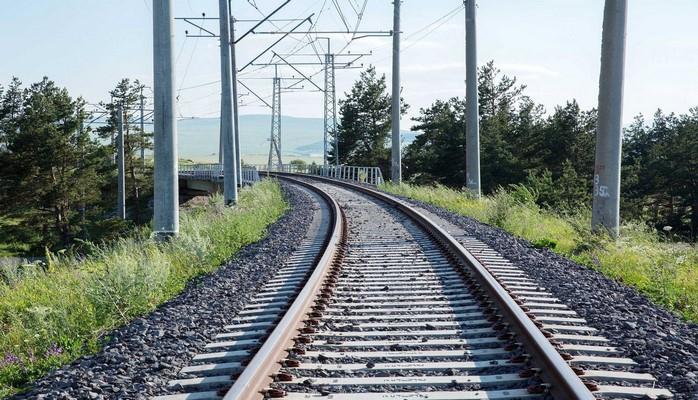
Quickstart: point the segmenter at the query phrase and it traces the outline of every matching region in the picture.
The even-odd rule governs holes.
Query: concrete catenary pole
[[[110,133],[111,135],[111,163],[112,165],[116,165],[117,158],[117,154],[116,133],[116,129],[111,129]],[[114,104],[114,101],[113,96],[110,96],[110,104]]]
[[[466,186],[475,196],[480,197],[481,193],[480,164],[479,125],[478,75],[477,67],[477,45],[476,22],[476,0],[465,0],[466,12]]]
[[[178,182],[177,167],[178,159],[174,87],[173,32],[172,0],[153,0],[154,100],[154,222],[153,228],[155,237],[162,240],[179,233]]]
[[[118,131],[117,136],[117,166],[118,171],[117,180],[117,210],[116,214],[119,219],[126,219],[125,183],[125,162],[124,155],[125,157],[124,144],[124,125],[123,114],[124,112],[122,104],[117,107],[117,127]]]
[[[79,114],[80,119],[79,128],[79,134],[81,146],[81,157],[79,166],[82,168],[84,167],[84,146],[83,142],[82,137],[84,130],[84,115],[82,111]],[[81,222],[84,223],[86,222],[86,208],[85,195],[85,191],[84,186],[81,191],[81,202],[80,206]]]
[[[392,111],[391,122],[392,126],[391,173],[392,183],[400,183],[402,178],[401,169],[401,152],[400,129],[400,4],[401,0],[394,0],[393,40],[392,59]]]
[[[237,183],[241,185],[242,183],[242,170],[240,150],[240,136],[239,125],[238,102],[238,92],[236,58],[236,51],[234,27],[234,19],[231,14],[230,18],[231,56],[232,86],[233,98],[233,125],[234,131],[235,153],[237,177]],[[229,1],[229,8],[231,4],[230,0]]]
[[[224,144],[223,127],[222,120],[223,110],[222,103],[220,108],[219,127],[219,147],[218,160],[219,166],[222,170],[223,167],[224,159]]]
[[[231,36],[230,31],[230,20],[229,15],[228,0],[219,0],[220,45],[221,65],[221,126],[223,138],[224,188],[224,203],[227,205],[234,205],[238,201],[237,178],[237,167],[233,123],[232,69],[231,50],[230,40]]]
[[[325,63],[324,67],[325,77],[324,81],[325,85],[324,92],[324,108],[323,135],[323,167],[328,167],[328,133],[329,119],[328,100],[330,95],[329,90],[330,83],[329,82],[330,67],[329,66],[329,58],[328,54],[325,54]],[[334,156],[337,157],[337,154]],[[329,45],[329,39],[328,42]]]
[[[145,171],[145,150],[146,142],[144,126],[144,105],[143,86],[141,86],[140,91],[140,122],[141,140],[140,153],[142,173],[146,172]]]
[[[620,179],[622,136],[622,113],[627,5],[627,0],[606,0],[605,5],[603,24],[597,131],[593,188],[592,227],[595,231],[604,228],[613,236],[617,238],[619,227]]]
[[[116,165],[117,159],[117,145],[116,140],[117,129],[112,128],[110,132],[111,136],[111,149],[110,147],[111,155],[111,163],[112,165]],[[114,104],[114,100],[112,95],[110,98],[110,104]]]

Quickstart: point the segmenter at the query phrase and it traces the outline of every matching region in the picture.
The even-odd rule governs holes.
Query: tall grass
[[[234,208],[224,208],[221,197],[213,197],[208,201],[185,210],[180,217],[181,235],[166,243],[158,243],[150,239],[150,231],[144,230],[112,243],[88,246],[88,255],[49,254],[47,265],[22,267],[6,265],[0,272],[0,398],[10,394],[51,369],[97,349],[105,334],[138,316],[143,315],[182,291],[187,281],[214,270],[242,247],[261,238],[267,226],[281,216],[287,207],[278,184],[268,180],[241,191],[239,204]]]
[[[612,278],[634,287],[654,301],[694,322],[698,322],[698,252],[695,245],[683,243],[673,243],[639,222],[627,222],[622,225],[620,239],[614,240],[605,235],[597,235],[590,231],[590,210],[579,210],[573,213],[558,214],[538,206],[523,186],[511,191],[501,190],[491,196],[475,199],[465,191],[455,190],[441,186],[430,187],[386,184],[382,188],[389,192],[429,203],[501,228],[515,235],[528,240],[535,246],[546,247],[581,264],[595,269]]]

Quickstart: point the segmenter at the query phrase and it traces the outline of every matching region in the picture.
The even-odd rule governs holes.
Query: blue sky
[[[28,84],[46,75],[92,103],[108,99],[107,91],[122,77],[138,78],[147,84],[152,84],[152,0],[2,0],[0,18],[3,59],[0,63],[0,82],[6,84],[14,75]],[[529,87],[526,92],[550,111],[555,106],[575,97],[585,109],[595,106],[597,100],[603,0],[480,0],[478,9],[479,61],[491,60],[507,74],[516,76]],[[695,22],[698,18],[698,0],[631,0],[629,5],[624,118],[627,123],[636,113],[652,114],[657,107],[682,113],[698,105],[698,35]],[[462,10],[436,26],[432,23],[461,5],[461,0],[404,0],[402,24],[403,35],[402,74],[403,96],[411,106],[410,117],[437,99],[464,94],[464,15]],[[176,84],[179,89],[219,80],[219,51],[216,39],[184,38],[185,23],[176,22]],[[181,116],[218,116],[219,87],[213,84],[179,92],[179,111]],[[317,29],[336,29],[344,26],[329,0],[293,0],[278,18],[293,18],[319,12],[324,5]],[[364,58],[364,64],[373,63],[390,78],[390,38],[367,38],[352,42],[347,50],[357,52],[373,50],[373,56]],[[283,94],[283,113],[295,116],[322,116],[322,96],[316,92]],[[392,2],[388,0],[369,0],[361,28],[390,31],[392,23]],[[176,16],[217,15],[217,0],[175,0]],[[273,40],[270,36],[253,36],[239,46],[238,65],[243,65]],[[260,15],[246,0],[233,0],[233,11],[237,19],[256,18]],[[359,70],[337,71],[337,86],[340,93],[347,91]],[[271,81],[250,78],[248,85],[265,97],[271,93]],[[246,95],[241,113],[267,113],[266,109]],[[357,20],[350,3],[364,3],[360,0],[338,0],[350,25]],[[255,0],[262,12],[273,10],[282,0]],[[346,42],[346,35],[335,35],[332,47],[339,50]],[[244,76],[248,78],[271,77],[272,71],[260,71]],[[283,41],[279,51],[287,51],[297,44],[294,39]],[[215,21],[208,21],[207,27],[216,32]],[[315,81],[322,86],[322,74],[318,74]],[[308,66],[305,72],[314,73],[318,70]],[[294,74],[289,70],[282,70],[284,76]],[[239,23],[238,33],[246,28]]]

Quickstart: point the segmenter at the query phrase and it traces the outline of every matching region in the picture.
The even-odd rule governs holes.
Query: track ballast
[[[246,309],[209,348],[225,349],[214,356],[203,354],[197,358],[208,362],[183,369],[189,377],[170,383],[183,393],[164,397],[171,399],[240,399],[265,398],[348,400],[381,399],[435,399],[606,398],[671,397],[670,392],[655,388],[652,375],[632,372],[633,360],[624,359],[576,315],[510,263],[483,244],[454,230],[453,226],[438,227],[426,216],[391,198],[355,185],[314,182],[309,188],[324,196],[326,214],[345,215],[342,239],[335,242],[331,260],[326,258],[325,273],[313,289],[301,291],[302,284],[311,274],[312,267],[300,268],[295,257]],[[309,248],[318,253],[318,243],[329,243],[330,229],[316,229],[317,238],[308,238]],[[307,306],[291,319],[293,297]],[[310,254],[308,250],[300,249],[300,256]],[[257,327],[253,337],[245,332]],[[340,205],[342,210],[330,211]]]

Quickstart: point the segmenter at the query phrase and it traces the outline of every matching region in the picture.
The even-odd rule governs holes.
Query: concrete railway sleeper
[[[158,397],[163,400],[286,398],[290,399],[347,400],[390,399],[517,399],[670,398],[672,393],[655,387],[655,378],[650,374],[634,371],[634,361],[624,357],[580,317],[502,256],[447,222],[374,189],[326,178],[302,179],[283,176],[311,192],[320,206],[304,244],[222,332],[181,372],[182,378],[169,383],[172,390],[180,393]]]

